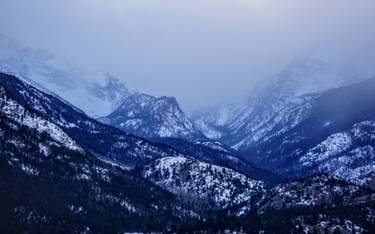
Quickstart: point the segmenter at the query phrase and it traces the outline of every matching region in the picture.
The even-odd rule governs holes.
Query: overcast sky
[[[295,57],[316,46],[326,48],[332,53],[345,50],[352,50],[373,45],[375,41],[375,0],[369,0],[54,0],[0,0],[0,28],[2,33],[24,45],[47,50],[80,66],[102,71],[107,71],[123,80],[132,88],[155,95],[176,96],[186,109],[191,110],[208,105],[237,99],[245,95],[254,83],[277,72]]]

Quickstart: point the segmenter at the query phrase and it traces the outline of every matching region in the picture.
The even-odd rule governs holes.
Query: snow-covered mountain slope
[[[2,233],[38,233],[43,232],[90,233],[134,231],[165,231],[172,226],[169,220],[175,220],[173,226],[177,227],[196,220],[199,216],[192,211],[183,207],[173,195],[153,185],[139,177],[135,177],[126,171],[99,160],[74,142],[62,129],[21,104],[10,95],[4,88],[0,86],[0,170],[1,174],[0,193],[1,220],[0,229]]]
[[[189,140],[204,138],[200,132],[196,130],[193,124],[180,108],[175,98],[171,97],[163,97],[157,98],[146,94],[136,93],[126,97],[121,100],[121,105],[116,110],[106,117],[98,119],[102,122],[113,126],[135,135],[148,138],[165,137],[181,138]]]
[[[273,171],[293,177],[294,176],[301,177],[319,172],[324,172],[333,174],[343,179],[350,180],[360,184],[368,182],[372,179],[374,171],[374,160],[375,130],[374,126],[375,112],[375,105],[373,101],[375,97],[375,79],[371,79],[353,85],[324,92],[313,104],[311,110],[300,123],[286,132],[248,150],[245,154],[247,158],[255,164]]]
[[[244,211],[251,210],[262,198],[265,192],[265,187],[263,182],[251,179],[242,174],[231,169],[202,162],[192,158],[182,157],[166,157],[157,160],[145,166],[142,173],[143,177],[175,194],[185,197],[185,200],[197,203],[196,205],[202,209],[214,208],[221,209],[229,209],[235,207]]]
[[[202,118],[195,121],[196,126],[204,133],[208,130],[209,134],[205,136],[221,136],[217,140],[221,141],[231,146],[237,150],[242,150],[254,145],[256,145],[273,137],[281,134],[296,126],[309,112],[316,97],[315,95],[307,95],[299,97],[288,96],[280,97],[276,97],[271,94],[258,99],[258,103],[251,106],[237,104],[228,106],[218,112],[210,113]],[[213,124],[209,123],[212,121],[217,122]]]
[[[251,95],[241,102],[223,107],[208,113],[194,120],[195,124],[200,131],[208,137],[214,139],[219,140],[226,144],[231,146],[236,149],[243,150],[263,142],[274,136],[279,135],[289,130],[302,121],[309,112],[314,101],[321,93],[329,89],[353,83],[360,80],[358,74],[343,73],[343,68],[337,65],[333,65],[315,57],[304,56],[297,59],[289,65],[275,77],[269,81],[255,88]],[[366,80],[367,76],[359,76]]]
[[[97,117],[106,115],[112,112],[118,105],[120,99],[130,94],[127,88],[122,82],[110,75],[101,73],[85,71],[69,64],[61,59],[54,56],[44,51],[35,50],[28,48],[24,48],[4,36],[0,36],[0,71],[6,73],[15,75],[26,80],[30,80],[47,89],[55,93],[61,97],[81,109],[90,116]]]
[[[368,184],[375,176],[375,119],[360,122],[355,124],[349,130],[332,134],[323,141],[312,148],[299,159],[299,161],[302,165],[304,170],[313,170],[313,173],[326,172],[337,176],[348,181],[360,184]]]
[[[311,177],[278,185],[268,191],[258,212],[263,212],[268,209],[282,209],[296,207],[310,207],[327,205],[328,206],[343,204],[354,203],[356,198],[366,195],[371,193],[369,189],[342,181],[335,177],[325,174],[320,174]]]
[[[337,177],[326,174],[318,174],[310,177],[281,184],[271,188],[266,187],[263,182],[251,179],[242,174],[227,168],[202,162],[192,158],[182,157],[165,157],[154,161],[144,166],[141,170],[142,176],[153,183],[160,186],[173,193],[179,196],[186,202],[203,210],[218,209],[227,211],[230,215],[241,216],[249,214],[254,214],[262,215],[277,210],[326,208],[340,206],[346,207],[353,206],[375,202],[375,193],[367,187],[354,184],[341,180]]]
[[[82,153],[84,152],[82,148],[72,139],[59,127],[52,123],[27,110],[27,109],[22,106],[15,100],[5,91],[4,87],[0,86],[0,108],[2,119],[4,118],[11,119],[12,122],[14,122],[13,127],[16,131],[23,127],[26,127],[34,131],[39,135],[46,134],[55,141],[51,142],[47,145],[40,145],[40,150],[46,153],[49,151],[49,146],[56,145],[70,149]],[[22,148],[24,144],[20,142],[15,139],[7,139],[7,143],[12,143],[16,147]],[[1,135],[4,134],[3,130]]]
[[[127,134],[120,130],[100,123],[81,113],[74,110],[71,106],[66,104],[53,96],[44,93],[39,90],[12,76],[0,73],[0,84],[13,96],[22,104],[32,109],[45,118],[56,124],[62,129],[80,145],[87,150],[91,152],[95,155],[101,158],[109,159],[128,167],[133,167],[137,165],[159,157],[170,156],[177,156],[181,154],[170,147],[164,145],[152,143],[142,138]]]

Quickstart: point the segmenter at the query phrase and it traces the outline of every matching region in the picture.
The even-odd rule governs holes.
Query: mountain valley
[[[365,233],[375,229],[375,148],[375,110],[374,101],[375,79],[364,79],[353,81],[352,77],[346,77],[339,82],[324,82],[327,77],[336,76],[328,65],[318,60],[310,59],[297,60],[280,73],[276,79],[253,93],[242,102],[223,107],[193,119],[185,114],[174,97],[155,97],[144,93],[132,92],[119,80],[109,75],[88,84],[84,78],[75,80],[76,88],[65,86],[71,84],[67,76],[75,77],[62,64],[50,63],[51,56],[36,56],[34,51],[19,49],[9,41],[1,38],[2,48],[12,48],[9,57],[0,59],[0,125],[1,155],[0,166],[3,179],[0,183],[0,208],[2,209],[0,231],[6,233],[24,232],[37,233],[44,229],[48,232],[89,233],[152,232],[221,232],[225,231],[253,233],[309,233],[318,232]],[[13,60],[21,54],[28,59]]]

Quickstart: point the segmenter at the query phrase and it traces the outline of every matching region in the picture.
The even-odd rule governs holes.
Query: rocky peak
[[[181,109],[177,101],[174,97],[156,97],[142,93],[134,93],[122,99],[121,104],[116,110],[109,115],[99,120],[107,124],[109,124],[130,133],[147,138],[170,137],[189,139],[202,136],[195,128],[193,124]]]

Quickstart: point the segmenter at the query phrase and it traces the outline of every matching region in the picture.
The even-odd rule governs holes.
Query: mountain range
[[[60,232],[73,233],[177,232],[315,233],[352,233],[371,232],[375,227],[375,110],[374,101],[375,79],[352,73],[346,74],[330,64],[312,57],[300,57],[267,83],[255,88],[251,94],[241,102],[218,108],[195,118],[189,118],[183,111],[174,97],[158,97],[131,91],[119,80],[107,74],[95,76],[65,64],[59,59],[43,52],[22,48],[5,37],[0,37],[0,156],[1,189],[0,200],[0,232],[5,233],[20,233]]]
[[[102,124],[77,111],[60,100],[29,85],[13,76],[2,74],[0,79],[1,95],[1,133],[2,171],[6,179],[1,184],[7,193],[2,194],[5,221],[14,225],[0,228],[4,230],[28,230],[36,232],[43,226],[52,231],[93,232],[131,230],[135,231],[146,230],[160,231],[173,230],[216,230],[220,227],[247,230],[271,231],[274,225],[291,230],[304,226],[314,229],[320,226],[316,222],[315,227],[309,222],[310,216],[319,214],[327,224],[322,230],[329,228],[340,230],[371,230],[371,220],[357,224],[358,218],[365,215],[372,217],[372,206],[375,196],[370,188],[344,181],[338,178],[323,174],[301,180],[289,182],[273,187],[268,186],[261,180],[254,179],[233,169],[200,160],[184,154],[166,145],[153,143],[147,140],[124,133],[120,130]],[[93,146],[99,142],[102,134],[106,137],[111,136],[126,147],[128,154],[117,154],[117,150],[102,156]],[[290,222],[299,224],[290,226],[275,221],[273,217],[281,214]],[[341,216],[340,209],[354,210],[362,216]],[[23,191],[26,187],[31,199],[23,200]],[[327,212],[327,207],[342,207],[337,210]],[[254,222],[248,224],[249,217],[256,217]],[[91,134],[97,139],[86,140]],[[98,217],[103,217],[101,223],[96,221]],[[107,229],[110,223],[112,229]]]

